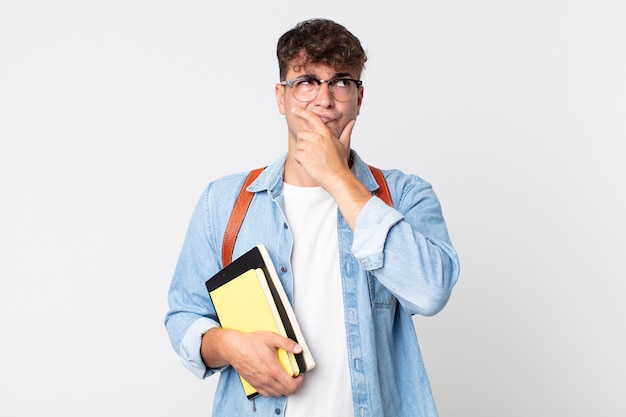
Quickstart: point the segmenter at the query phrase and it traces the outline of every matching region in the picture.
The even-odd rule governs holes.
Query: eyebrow
[[[341,72],[343,73],[336,73],[327,79],[331,80],[339,78],[347,78],[345,77],[353,78],[352,74],[345,72]],[[312,80],[313,79],[319,80],[321,78],[318,78],[316,74],[308,73],[307,74],[303,74],[297,77],[297,78],[302,79]]]

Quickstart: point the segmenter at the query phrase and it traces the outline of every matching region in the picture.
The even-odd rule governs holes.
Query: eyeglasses
[[[281,81],[280,84],[290,87],[293,95],[296,100],[303,102],[309,102],[315,100],[319,93],[321,83],[328,83],[329,91],[333,98],[343,102],[352,100],[357,94],[358,89],[362,84],[363,81],[349,78],[336,78],[329,80],[321,80],[310,77],[301,77],[291,80]]]

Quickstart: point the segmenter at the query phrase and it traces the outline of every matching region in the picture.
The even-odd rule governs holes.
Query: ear
[[[286,87],[280,84],[278,82],[275,86],[275,92],[279,113],[284,116],[286,112],[285,107],[284,99],[285,91]]]
[[[357,115],[360,114],[360,107],[361,107],[364,95],[364,88],[362,87],[360,87],[358,92],[357,101]]]

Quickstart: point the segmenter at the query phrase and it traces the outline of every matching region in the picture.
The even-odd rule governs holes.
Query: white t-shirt
[[[298,187],[284,183],[283,187],[286,216],[294,238],[294,245],[291,259],[294,281],[293,307],[304,336],[316,363],[316,368],[305,374],[303,387],[287,399],[286,417],[341,417],[354,415],[348,362],[343,301],[343,292],[339,264],[337,225],[337,206],[329,194],[321,187]]]

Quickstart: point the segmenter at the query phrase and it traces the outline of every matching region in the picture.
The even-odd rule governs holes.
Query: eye
[[[341,79],[336,79],[330,82],[332,83],[329,83],[336,87],[342,88],[349,87],[350,83],[350,80],[346,79],[343,79],[339,78]]]
[[[306,88],[313,87],[317,87],[318,84],[319,86],[319,80],[316,79],[312,77],[304,76],[306,77],[298,78],[297,80],[294,84],[295,87],[302,87]]]

